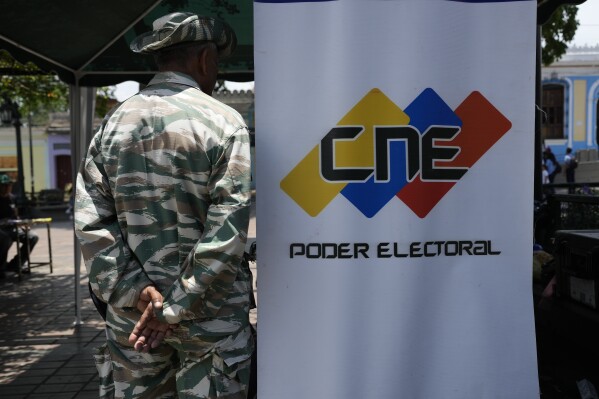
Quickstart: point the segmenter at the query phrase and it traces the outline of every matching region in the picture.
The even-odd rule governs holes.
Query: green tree
[[[97,88],[95,110],[95,116],[102,118],[109,112],[113,105],[116,101],[114,92],[116,91],[113,86],[109,87],[101,87]]]
[[[47,123],[49,112],[66,112],[69,107],[69,89],[68,85],[59,80],[56,75],[44,72],[31,63],[22,64],[17,61],[6,51],[0,49],[0,95],[5,95],[19,104],[21,114],[24,119],[28,114],[32,114],[32,122],[37,125]],[[110,107],[110,100],[114,100],[114,89],[109,87],[102,87],[97,89],[96,104],[96,113],[99,117],[103,117]]]
[[[30,113],[34,116],[34,122],[41,123],[46,122],[48,112],[66,111],[68,108],[68,86],[60,81],[55,75],[45,73],[39,70],[35,65],[30,63],[24,64],[19,63],[7,52],[3,50],[0,53],[0,94],[8,96],[11,100],[16,101],[19,105],[21,114],[24,116]]]
[[[568,45],[573,39],[579,24],[576,18],[578,10],[577,6],[573,5],[562,5],[556,9],[547,22],[542,25],[542,61],[543,65],[547,66],[560,59],[562,55],[566,52]]]

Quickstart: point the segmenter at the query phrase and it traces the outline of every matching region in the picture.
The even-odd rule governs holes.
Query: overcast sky
[[[577,14],[577,18],[580,23],[573,41],[572,44],[579,46],[588,45],[595,45],[599,44],[599,0],[588,0],[580,6],[578,6],[579,10]]]

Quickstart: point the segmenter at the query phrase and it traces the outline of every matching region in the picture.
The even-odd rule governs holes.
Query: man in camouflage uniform
[[[93,293],[108,305],[106,319],[107,345],[96,357],[102,379],[101,396],[121,398],[245,398],[253,344],[248,317],[251,286],[249,270],[241,266],[249,219],[250,191],[250,153],[247,127],[238,112],[210,97],[216,81],[218,58],[229,55],[237,43],[233,31],[223,22],[187,13],[173,13],[154,21],[153,31],[138,37],[130,45],[134,52],[154,54],[160,71],[145,89],[113,110],[94,137],[77,179],[75,222]]]

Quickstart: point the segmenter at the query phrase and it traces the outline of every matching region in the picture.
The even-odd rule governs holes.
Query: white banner
[[[255,43],[258,252],[259,256],[259,399],[264,399],[537,398],[538,391],[531,278],[534,140],[534,96],[536,1],[365,0],[296,2],[271,0],[255,2]]]

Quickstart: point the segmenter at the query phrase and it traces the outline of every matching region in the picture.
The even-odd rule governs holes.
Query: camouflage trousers
[[[98,348],[95,358],[100,378],[100,398],[132,398],[165,399],[169,398],[236,399],[246,399],[250,375],[251,359],[244,360],[229,366],[216,351],[201,352],[179,351],[166,343],[148,353],[137,352],[130,346],[121,344],[123,337],[113,338],[109,336],[106,344]]]

